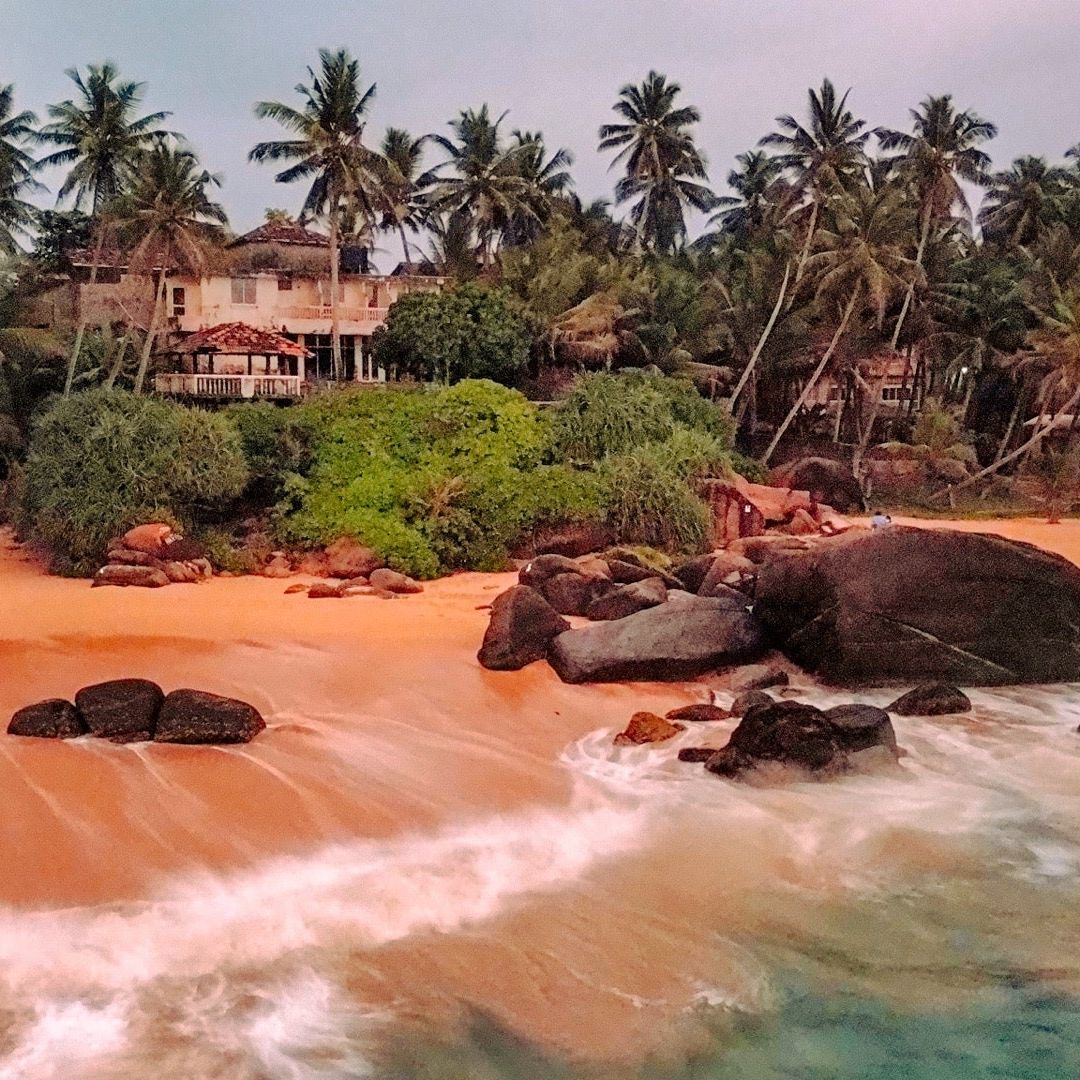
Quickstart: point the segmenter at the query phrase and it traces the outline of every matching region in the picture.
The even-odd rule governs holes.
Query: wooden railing
[[[163,373],[155,376],[155,389],[161,393],[176,396],[187,396],[205,398],[288,398],[301,396],[301,384],[299,376],[282,375],[209,374]]]
[[[344,322],[379,323],[385,320],[388,312],[388,307],[351,306],[342,304],[338,308],[338,320]],[[331,320],[333,313],[330,305],[296,305],[276,308],[274,312],[275,318],[317,320]]]

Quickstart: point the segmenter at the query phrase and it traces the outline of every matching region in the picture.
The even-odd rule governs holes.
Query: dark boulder
[[[732,714],[728,711],[714,705],[701,703],[684,706],[670,711],[665,714],[667,719],[671,720],[695,722],[712,722],[729,719]]]
[[[208,558],[206,547],[197,541],[186,537],[179,537],[163,545],[160,554],[161,559],[170,561],[187,562],[200,560]]]
[[[63,699],[49,699],[20,709],[12,717],[7,730],[9,735],[64,739],[77,737],[85,733],[85,728],[80,720],[75,706]]]
[[[627,584],[612,590],[594,600],[587,609],[585,614],[589,619],[601,621],[620,619],[663,603],[667,600],[667,588],[659,577],[652,577],[632,584]]]
[[[1080,567],[1030,545],[983,534],[893,526],[870,533],[853,533],[819,542],[805,555],[771,558],[762,567],[757,578],[754,612],[789,657],[804,668],[836,683],[877,684],[929,677],[981,686],[1080,680]]]
[[[674,574],[688,592],[698,594],[703,583],[709,574],[718,557],[716,553],[710,553],[690,559],[675,568]]]
[[[370,573],[369,578],[370,585],[376,590],[402,595],[417,594],[423,592],[423,586],[412,578],[388,568],[377,568]]]
[[[669,680],[691,678],[721,666],[752,660],[760,656],[766,646],[765,637],[755,619],[746,610],[735,610],[725,601],[696,598],[662,605],[620,619],[561,634],[553,645],[548,659],[563,681],[573,683],[602,681]]]
[[[165,695],[158,685],[146,679],[120,679],[92,685],[79,690],[75,697],[75,704],[82,722],[91,735],[120,742],[145,741],[153,737],[157,720]]]
[[[552,639],[571,628],[537,591],[527,586],[518,585],[499,595],[492,605],[490,621],[478,655],[479,664],[491,670],[517,670],[546,656]]]
[[[342,598],[345,596],[344,587],[339,584],[332,584],[325,582],[316,582],[307,589],[308,598],[316,599],[323,598]]]
[[[966,713],[972,710],[971,700],[959,688],[940,683],[921,685],[903,695],[887,706],[887,710],[902,716],[931,716]]]
[[[725,551],[714,556],[710,568],[695,591],[702,596],[720,595],[727,591],[752,591],[752,583],[757,571],[757,565],[745,556]]]
[[[787,672],[773,665],[759,664],[742,667],[734,672],[730,681],[730,689],[737,695],[770,688],[789,685],[789,677]]]
[[[607,559],[606,563],[612,580],[620,584],[630,584],[656,578],[657,574],[655,570],[617,559]]]
[[[558,575],[569,574],[585,576],[582,567],[572,558],[558,554],[546,554],[537,556],[528,562],[519,572],[519,583],[538,589],[548,580]]]
[[[718,748],[714,747],[686,747],[679,750],[678,755],[678,760],[682,762],[694,763],[698,763],[702,764],[708,762],[714,755],[718,753]]]
[[[796,765],[812,770],[819,770],[831,765],[838,751],[838,742],[831,724],[823,712],[813,706],[798,702],[774,702],[768,705],[759,705],[749,710],[731,735],[729,746],[747,759],[749,764],[770,761]]]
[[[732,717],[742,717],[751,709],[760,705],[772,704],[774,700],[772,696],[762,690],[752,690],[735,696],[729,711]]]
[[[540,582],[538,590],[559,615],[585,616],[594,601],[617,587],[608,579],[595,576],[588,576],[579,572],[558,573]]]
[[[159,588],[170,584],[170,580],[163,570],[155,566],[125,565],[110,564],[99,569],[93,578],[92,587],[110,586]]]
[[[265,722],[255,707],[242,701],[192,689],[180,689],[171,692],[165,699],[161,709],[154,738],[156,742],[186,744],[231,744],[248,742],[266,727]]]
[[[873,706],[860,704],[850,704],[833,707],[825,711],[825,716],[836,734],[841,747],[848,751],[860,751],[876,746],[885,746],[896,754],[897,742],[891,719],[886,711]]]
[[[865,504],[861,488],[850,467],[831,459],[816,457],[807,457],[780,467],[773,471],[771,481],[774,485],[808,492],[814,502],[827,504],[842,513],[865,509]]]

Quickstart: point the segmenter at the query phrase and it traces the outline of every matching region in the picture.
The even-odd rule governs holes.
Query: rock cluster
[[[367,576],[360,576],[338,581],[317,582],[309,586],[297,583],[286,588],[287,595],[305,593],[311,599],[340,598],[355,596],[374,596],[384,599],[395,599],[400,596],[421,593],[424,587],[410,577],[387,568],[376,568]]]
[[[254,707],[242,701],[194,689],[177,689],[166,695],[155,682],[142,679],[120,679],[92,685],[77,691],[74,704],[62,699],[51,699],[27,706],[15,712],[8,726],[8,735],[65,739],[87,735],[122,743],[140,741],[191,744],[231,744],[248,742],[266,727],[264,720]]]
[[[209,579],[214,571],[201,546],[176,534],[167,524],[147,524],[133,528],[109,545],[106,564],[98,570],[93,579],[93,586],[131,586],[156,588],[175,583],[196,583]]]

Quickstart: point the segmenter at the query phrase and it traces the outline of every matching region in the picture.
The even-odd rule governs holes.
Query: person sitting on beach
[[[886,527],[892,524],[892,520],[890,516],[882,511],[876,511],[871,519],[871,527],[876,530]]]

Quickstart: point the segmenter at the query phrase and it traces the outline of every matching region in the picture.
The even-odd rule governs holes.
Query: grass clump
[[[219,511],[242,492],[249,477],[240,438],[232,424],[223,416],[113,390],[95,390],[55,401],[34,423],[20,492],[19,525],[26,538],[45,553],[53,570],[69,574],[87,574],[100,565],[109,540],[134,525],[156,519],[187,526]]]

